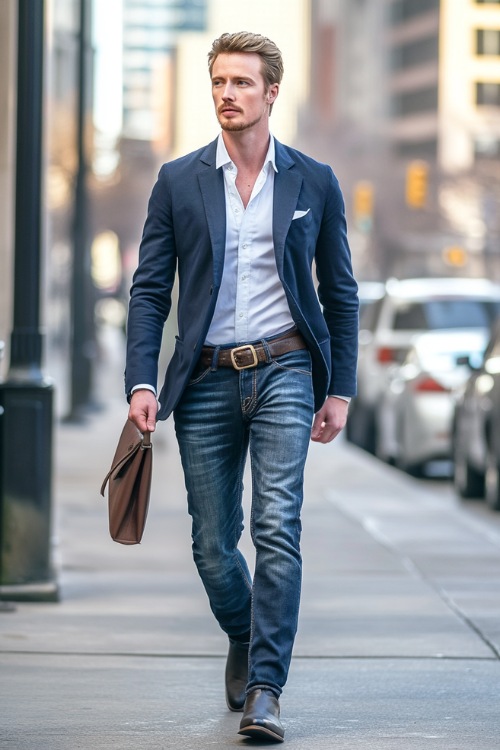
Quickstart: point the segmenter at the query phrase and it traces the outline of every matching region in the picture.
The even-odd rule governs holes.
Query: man
[[[226,668],[226,703],[232,711],[243,711],[239,733],[253,738],[282,741],[285,733],[279,718],[279,698],[286,681],[298,619],[301,574],[300,527],[304,467],[309,439],[327,444],[345,426],[349,397],[354,395],[357,342],[357,289],[352,275],[341,191],[331,169],[281,144],[270,135],[269,118],[283,76],[282,56],[274,43],[259,35],[244,32],[223,35],[213,43],[209,61],[214,107],[223,133],[206,147],[162,167],[151,197],[130,301],[126,377],[131,419],[141,431],[154,431],[155,421],[173,414],[192,519],[193,555],[213,612],[230,643]],[[163,325],[169,313],[175,273],[179,276],[178,337],[157,404],[156,393],[158,357]],[[252,473],[251,535],[256,549],[254,580],[237,545],[243,528],[242,477],[248,448]],[[319,284],[317,293],[311,268],[314,263]]]

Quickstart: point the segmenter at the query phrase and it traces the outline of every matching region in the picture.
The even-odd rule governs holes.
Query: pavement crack
[[[344,518],[352,523],[362,527],[372,538],[398,560],[411,575],[421,581],[436,594],[449,610],[470,630],[482,641],[492,654],[494,659],[500,660],[500,651],[497,647],[480,628],[435,581],[426,574],[411,557],[402,553],[381,530],[380,525],[374,518],[369,516],[360,518],[347,510],[341,505],[330,498],[336,509]]]

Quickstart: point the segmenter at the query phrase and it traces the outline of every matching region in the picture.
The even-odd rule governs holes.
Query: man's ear
[[[279,84],[272,84],[269,88],[267,94],[267,98],[266,96],[267,103],[272,104],[276,99],[278,95],[279,91]]]

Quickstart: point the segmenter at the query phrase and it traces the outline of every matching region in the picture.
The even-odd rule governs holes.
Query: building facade
[[[171,114],[170,105],[172,90],[172,68],[177,40],[180,34],[192,31],[201,32],[207,28],[207,0],[123,0],[123,134],[125,138],[149,141],[164,140],[171,127]]]
[[[355,247],[361,256],[361,271],[373,275],[459,272],[500,276],[500,267],[495,257],[500,240],[500,226],[494,208],[500,198],[499,152],[500,134],[500,1],[491,0],[338,0],[312,0],[312,38],[318,42],[313,58],[310,114],[304,121],[303,136],[323,151],[317,156],[335,162],[345,188]],[[370,222],[364,222],[365,231],[358,234],[359,184],[369,185],[372,192]],[[461,259],[461,267],[450,267],[449,258]],[[464,253],[448,253],[446,248],[461,246]]]

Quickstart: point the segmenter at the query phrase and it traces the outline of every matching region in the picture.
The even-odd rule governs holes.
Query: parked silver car
[[[456,389],[465,383],[471,373],[467,362],[480,363],[489,337],[486,330],[467,330],[462,331],[437,331],[416,336],[402,365],[391,368],[388,374],[388,386],[381,398],[376,414],[377,432],[376,454],[384,460],[392,462],[412,474],[420,474],[430,461],[452,459],[452,428]]]
[[[452,278],[390,280],[381,299],[366,308],[366,314],[360,318],[360,338],[358,376],[358,394],[350,406],[348,440],[374,453],[377,441],[377,414],[381,399],[387,388],[390,368],[404,361],[415,335],[435,330],[449,330],[476,329],[488,331],[500,311],[500,286],[484,279]]]
[[[470,361],[471,374],[456,400],[453,428],[454,484],[459,495],[465,498],[476,497],[484,497],[488,505],[494,510],[500,511],[500,318],[494,328],[482,362],[479,367],[474,361]]]

